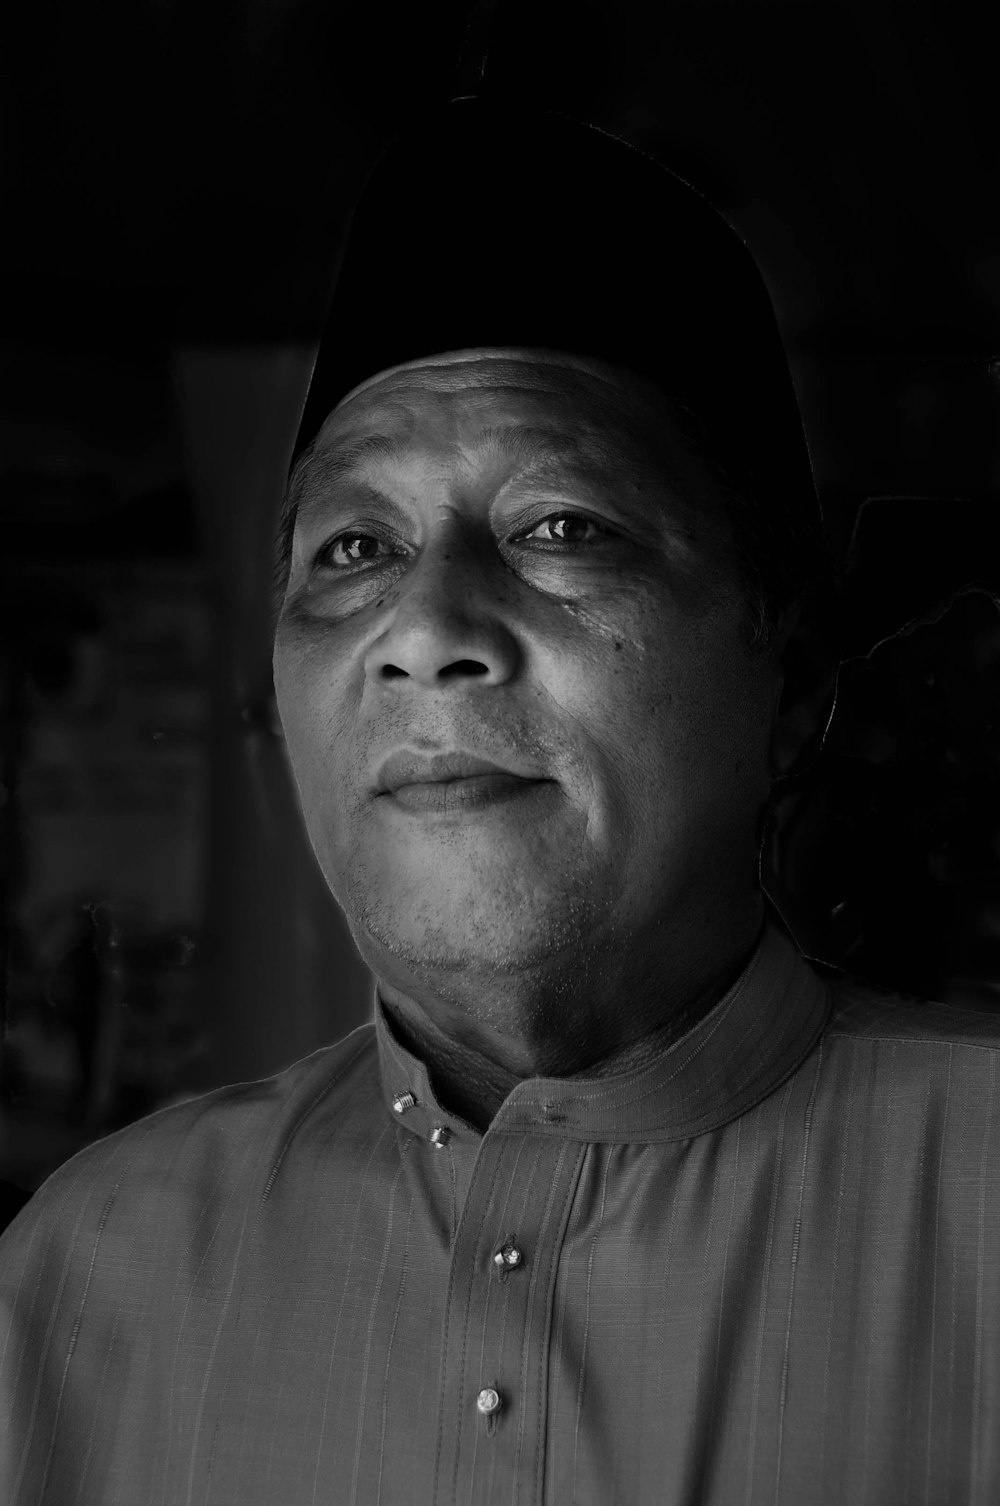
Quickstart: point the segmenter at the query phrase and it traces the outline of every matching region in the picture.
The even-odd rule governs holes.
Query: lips
[[[401,809],[443,815],[458,815],[535,794],[555,782],[533,771],[509,768],[473,753],[415,753],[409,749],[389,755],[375,778],[374,795]]]
[[[462,780],[493,780],[499,785],[501,781],[506,785],[537,782],[544,777],[535,772],[506,767],[479,756],[461,751],[440,753],[431,755],[403,750],[390,755],[379,768],[375,783],[375,795],[393,794],[405,788],[417,785],[440,785]]]

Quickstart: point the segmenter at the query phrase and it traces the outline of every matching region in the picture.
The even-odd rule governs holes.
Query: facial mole
[[[621,651],[626,640],[635,653],[645,654],[645,646],[640,639],[616,639],[611,628],[605,625],[600,619],[577,602],[563,599],[559,601],[559,605],[572,616],[581,621],[607,641],[611,641],[616,651]]]

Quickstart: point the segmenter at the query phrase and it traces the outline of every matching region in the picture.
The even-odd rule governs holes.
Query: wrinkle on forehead
[[[400,395],[420,393],[428,403],[466,392],[472,400],[478,392],[500,394],[504,389],[520,394],[535,392],[545,397],[584,398],[596,406],[611,407],[619,419],[634,423],[637,399],[647,418],[665,415],[665,395],[650,379],[600,359],[565,352],[507,347],[492,347],[445,353],[391,367],[370,377],[349,392],[334,408],[326,423],[353,408],[365,412],[364,398],[381,397],[386,406],[398,411]]]
[[[479,448],[477,420],[485,418],[484,428],[502,427],[505,416],[512,426],[561,428],[559,450],[575,445],[582,460],[615,470],[666,462],[668,475],[687,469],[665,395],[647,379],[595,359],[556,352],[493,348],[438,355],[385,370],[356,387],[330,414],[317,439],[315,452],[349,444],[369,433],[386,435],[394,442],[408,440],[429,416],[441,439],[450,428],[458,448]],[[505,398],[512,399],[512,413],[504,415]],[[533,397],[538,399],[536,415],[531,413]]]

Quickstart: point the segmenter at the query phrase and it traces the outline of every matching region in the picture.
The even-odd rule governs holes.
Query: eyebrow
[[[366,461],[373,459],[392,461],[400,458],[408,446],[402,439],[380,434],[372,434],[340,443],[333,450],[314,450],[305,458],[297,489],[299,500],[305,500],[307,489],[311,491],[317,483],[324,488],[332,488],[363,468]]]
[[[592,442],[586,443],[553,429],[512,423],[484,427],[477,440],[476,454],[488,460],[510,459],[520,462],[523,469],[549,460],[580,468],[597,466],[612,474],[617,468],[612,446]],[[390,462],[401,460],[412,448],[407,438],[376,433],[342,441],[330,450],[315,451],[307,457],[296,490],[298,503],[307,502],[319,490],[331,490],[358,474],[370,460]]]

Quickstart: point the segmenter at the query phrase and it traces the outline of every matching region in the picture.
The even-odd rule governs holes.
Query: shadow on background
[[[8,949],[2,1074],[2,1177],[30,1189],[79,1145],[165,1103],[219,1083],[264,1076],[349,1031],[370,1015],[371,982],[307,849],[276,716],[270,679],[271,549],[274,509],[312,359],[308,349],[181,349],[172,356],[178,439],[188,481],[185,493],[142,498],[147,513],[137,539],[128,539],[114,495],[70,500],[39,483],[18,510],[16,476],[8,494],[9,548],[5,559],[6,735]],[[149,524],[152,508],[163,510],[162,534]]]

